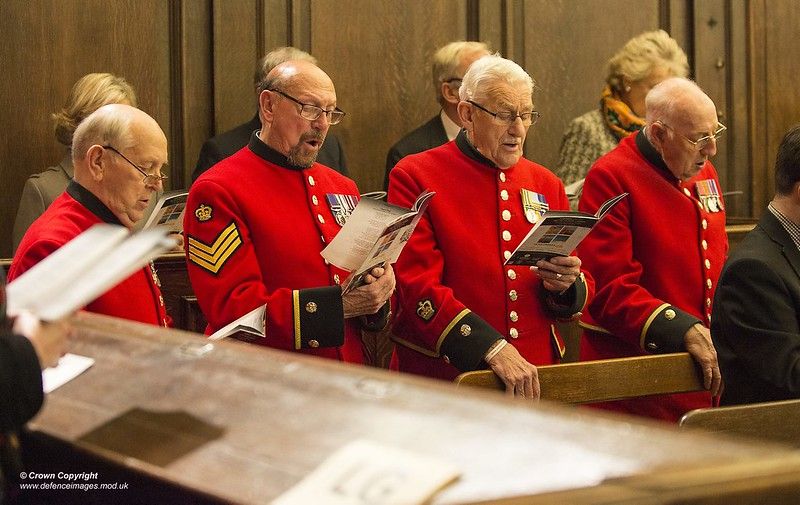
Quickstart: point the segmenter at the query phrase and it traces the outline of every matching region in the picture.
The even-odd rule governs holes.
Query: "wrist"
[[[484,358],[484,362],[488,363],[508,344],[507,340],[503,339],[498,339],[489,349]]]

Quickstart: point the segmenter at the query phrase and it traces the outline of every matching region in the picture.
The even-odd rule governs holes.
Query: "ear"
[[[259,96],[259,116],[262,122],[262,124],[269,125],[274,121],[274,114],[273,110],[275,103],[273,99],[273,95],[267,90],[263,90]]]
[[[443,82],[441,85],[441,94],[445,101],[451,104],[456,105],[461,101],[458,94],[458,88],[454,89],[449,83]]]
[[[651,142],[656,149],[660,154],[661,148],[666,139],[666,137],[668,134],[667,130],[660,122],[655,122],[648,125],[647,129],[649,133],[649,138]]]
[[[795,183],[792,189],[791,196],[796,205],[800,204],[800,182],[796,182],[798,183]]]
[[[474,111],[468,102],[464,101],[459,101],[457,108],[458,115],[462,125],[462,127],[468,131],[472,131],[474,126],[473,123],[473,115]]]
[[[108,163],[108,158],[103,158],[104,150],[100,145],[94,145],[89,148],[86,156],[88,168],[91,175],[92,180],[100,182],[104,178],[105,172],[104,163]]]

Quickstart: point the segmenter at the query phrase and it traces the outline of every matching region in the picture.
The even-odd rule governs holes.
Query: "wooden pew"
[[[680,427],[697,428],[717,433],[740,435],[784,443],[800,447],[800,425],[797,421],[800,417],[800,399],[724,407],[697,409],[687,413],[680,419]]]
[[[541,399],[575,404],[609,401],[659,394],[699,391],[704,389],[702,376],[688,352],[674,354],[654,355],[543,366],[537,367],[541,390]],[[504,384],[490,369],[460,374],[455,380],[458,385],[504,390]]]
[[[75,494],[78,503],[180,503],[268,503],[301,480],[337,449],[358,438],[454,463],[463,475],[430,501],[434,505],[477,502],[542,504],[659,503],[776,503],[800,493],[800,453],[776,446],[727,440],[642,420],[541,403],[531,408],[511,398],[478,390],[457,390],[452,384],[288,353],[237,342],[207,342],[192,334],[83,313],[72,319],[77,334],[69,351],[96,359],[91,369],[49,395],[42,411],[29,425],[34,446],[32,472],[98,472],[97,482],[126,482],[128,490],[102,495]],[[66,493],[48,494],[42,502],[68,503]],[[73,462],[72,466],[40,456],[47,450]]]

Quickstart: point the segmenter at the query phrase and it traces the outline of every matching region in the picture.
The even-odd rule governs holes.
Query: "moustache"
[[[301,135],[300,140],[302,142],[312,140],[316,140],[320,142],[323,142],[325,138],[325,134],[320,131],[316,130],[312,130]]]

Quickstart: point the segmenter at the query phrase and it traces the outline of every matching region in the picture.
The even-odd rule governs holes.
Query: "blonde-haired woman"
[[[13,230],[13,249],[15,250],[27,229],[66,188],[73,175],[71,152],[72,137],[78,125],[83,119],[103,105],[115,103],[137,106],[136,92],[124,78],[108,73],[92,73],[84,76],[75,83],[62,109],[52,115],[55,125],[55,139],[67,149],[65,155],[59,164],[29,177],[24,186]]]
[[[583,180],[594,161],[614,148],[621,139],[639,130],[644,123],[645,107],[644,102],[646,94],[657,84],[670,76],[686,77],[688,73],[688,63],[686,55],[675,40],[662,29],[643,33],[629,40],[607,63],[606,84],[601,94],[599,107],[572,120],[562,140],[558,163],[555,172],[567,186],[574,185],[574,190],[567,192],[574,195],[572,206],[576,206]]]

